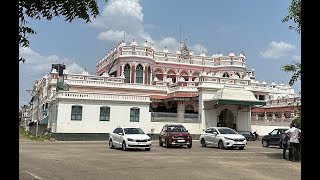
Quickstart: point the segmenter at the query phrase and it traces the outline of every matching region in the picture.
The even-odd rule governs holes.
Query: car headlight
[[[126,139],[129,141],[136,141],[134,139],[130,138]]]
[[[150,137],[148,140],[148,141],[152,141]]]
[[[223,137],[227,140],[233,140],[233,139],[225,137]]]

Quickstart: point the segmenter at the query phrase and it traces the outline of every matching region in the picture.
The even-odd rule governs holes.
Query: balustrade
[[[178,113],[174,113],[156,112],[152,112],[151,115],[151,122],[168,122],[185,123],[200,123],[199,115],[197,114],[184,114],[184,118],[183,119],[179,118]]]

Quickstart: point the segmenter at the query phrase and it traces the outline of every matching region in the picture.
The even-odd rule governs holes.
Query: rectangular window
[[[71,120],[76,120],[81,121],[82,119],[82,106],[72,106],[71,116]]]
[[[139,108],[131,108],[130,111],[130,122],[139,122],[139,118],[140,110]]]
[[[259,95],[258,99],[259,97],[259,100],[265,100],[265,95]]]
[[[110,107],[100,107],[100,121],[110,121]]]

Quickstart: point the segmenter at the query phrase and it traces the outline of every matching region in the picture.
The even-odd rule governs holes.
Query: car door
[[[116,130],[114,132],[113,137],[114,145],[118,147],[119,147],[119,137],[120,137],[118,133],[119,133],[120,129],[121,128],[116,128]]]
[[[210,145],[214,144],[213,143],[212,139],[213,141],[212,134],[213,136],[212,132],[212,128],[209,128],[205,130],[204,138],[206,142],[206,144]]]
[[[122,145],[122,137],[124,134],[123,128],[119,128],[119,130],[117,136],[118,140],[117,138],[118,146],[121,147]],[[119,134],[122,133],[122,135]]]
[[[164,144],[165,140],[165,139],[167,128],[166,124],[162,129],[160,133],[160,139]]]
[[[212,137],[211,135],[213,146],[218,146],[219,139],[219,135],[218,131],[214,128],[212,130]]]
[[[274,130],[270,133],[269,142],[270,145],[278,145],[279,143],[279,141],[281,137],[280,131],[277,129]]]

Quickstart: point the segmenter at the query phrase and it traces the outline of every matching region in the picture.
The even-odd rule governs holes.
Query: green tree
[[[64,17],[66,22],[67,21],[71,22],[75,19],[83,19],[87,23],[91,21],[90,18],[91,16],[95,18],[99,13],[98,6],[96,0],[19,0],[19,45],[22,47],[29,47],[28,35],[31,34],[31,35],[36,34],[36,31],[26,25],[28,24],[27,18],[32,19],[43,19],[50,20],[54,17],[60,17],[60,16]],[[19,61],[25,62],[24,58],[20,57]]]
[[[282,21],[283,22],[287,22],[292,19],[295,25],[289,25],[289,29],[294,30],[298,33],[300,34],[301,32],[301,0],[292,0],[291,3],[291,4],[288,9],[288,15],[283,18]],[[301,63],[295,62],[293,62],[293,63],[282,66],[281,69],[287,72],[289,72],[293,73],[293,75],[288,83],[292,86],[297,80],[301,80]],[[298,126],[296,127],[300,127],[301,123],[301,105],[298,105],[298,116],[292,121]]]
[[[291,4],[288,9],[289,11],[288,15],[283,18],[282,21],[283,22],[288,22],[289,20],[293,20],[295,24],[296,25],[289,25],[289,29],[290,29],[294,30],[300,34],[301,30],[301,0],[292,0],[291,3]]]
[[[289,72],[293,73],[293,75],[290,80],[289,83],[292,86],[297,80],[301,80],[301,63],[294,62],[291,64],[285,65],[281,67],[281,69],[287,72]]]
[[[20,109],[19,114],[19,125],[21,123],[22,119],[22,111]]]
[[[289,29],[295,30],[296,32],[300,34],[301,30],[301,0],[292,0],[291,3],[291,4],[288,9],[288,15],[283,18],[282,21],[283,22],[288,22],[292,19],[295,24],[296,25],[289,25]],[[301,80],[301,63],[293,62],[293,63],[286,65],[282,66],[281,69],[287,72],[289,72],[293,73],[293,75],[288,83],[292,86],[297,80]]]

